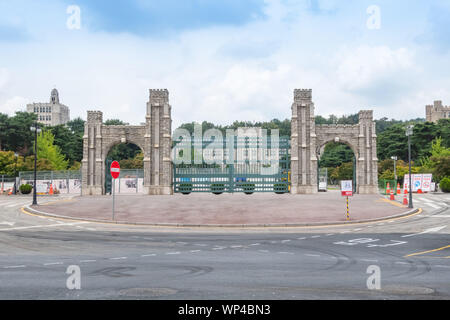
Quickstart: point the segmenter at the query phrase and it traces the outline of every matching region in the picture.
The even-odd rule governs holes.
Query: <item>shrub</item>
[[[243,183],[241,186],[244,192],[244,193],[249,195],[254,193],[255,188],[255,184],[251,183]]]
[[[31,185],[28,184],[24,184],[20,186],[19,189],[22,194],[30,194],[33,188]]]
[[[278,183],[274,184],[274,192],[277,194],[283,194],[288,192],[288,185],[284,183]]]
[[[223,193],[225,189],[225,185],[222,183],[214,183],[212,184],[211,185],[211,190],[213,194],[219,195]]]
[[[446,177],[441,180],[440,185],[442,191],[448,193],[450,192],[450,177]]]
[[[180,184],[179,189],[181,193],[187,195],[191,193],[192,191],[192,183],[182,183],[184,184]]]

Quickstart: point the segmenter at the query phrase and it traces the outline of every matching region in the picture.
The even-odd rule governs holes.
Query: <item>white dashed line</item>
[[[88,263],[95,262],[98,260],[81,260],[78,262],[83,263]]]
[[[192,250],[189,252],[194,253],[199,252],[202,250]]]
[[[261,244],[259,243],[255,243],[253,244],[248,245],[250,246],[258,246]]]
[[[318,235],[310,237],[313,239],[322,237]]]
[[[155,254],[144,254],[146,255],[141,255],[141,257],[152,257],[157,255]]]
[[[305,237],[300,237],[302,238],[297,238],[297,240],[305,240],[307,238]]]
[[[64,264],[61,262],[54,262],[52,263],[48,263],[42,264],[45,266],[60,265]]]
[[[260,252],[265,253],[269,253],[269,251],[267,250],[257,250]]]
[[[2,268],[7,269],[13,269],[22,268],[26,268],[26,266],[24,265],[19,265],[17,266],[7,266]]]
[[[291,240],[282,240],[281,243],[286,243],[291,242]]]
[[[366,262],[380,262],[378,260],[364,259],[360,260]]]
[[[305,256],[314,257],[320,257],[320,255],[310,254],[305,254]]]
[[[278,254],[283,254],[294,255],[294,253],[288,252],[278,252]]]
[[[179,252],[170,252],[166,253],[166,255],[177,255],[181,253]]]
[[[110,260],[125,260],[128,258],[126,257],[117,257],[113,258],[108,259]]]

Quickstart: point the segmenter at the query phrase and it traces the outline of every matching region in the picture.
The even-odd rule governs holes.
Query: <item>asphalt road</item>
[[[357,225],[313,228],[231,229],[155,228],[101,224],[44,218],[23,213],[20,209],[22,205],[29,203],[30,198],[0,198],[0,299],[396,299],[450,299],[450,195],[419,195],[415,197],[417,207],[423,208],[422,213],[408,218]],[[67,280],[71,275],[66,273],[69,266],[78,266],[81,274],[81,290],[67,289]],[[367,271],[370,266],[379,267],[381,288],[370,290],[367,283],[372,274]]]

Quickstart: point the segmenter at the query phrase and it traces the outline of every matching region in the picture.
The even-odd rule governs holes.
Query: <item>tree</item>
[[[9,118],[6,133],[5,133],[7,137],[6,142],[7,150],[15,151],[23,155],[27,155],[32,152],[30,148],[33,144],[34,138],[34,134],[30,131],[30,127],[35,125],[37,119],[37,115],[32,113],[22,112],[16,112],[16,116]]]
[[[353,151],[348,145],[340,143],[330,142],[325,147],[324,152],[321,156],[319,164],[320,167],[340,167],[343,163],[352,162],[354,155]]]
[[[68,127],[71,132],[77,135],[82,138],[84,134],[85,122],[84,120],[79,117],[77,118],[72,120],[68,122],[67,122],[66,126]]]
[[[80,136],[79,132],[73,132],[70,128],[63,125],[48,128],[54,136],[54,144],[58,146],[61,150],[61,153],[64,154],[69,161],[69,164],[72,165],[76,162],[80,162],[83,157],[83,142],[82,135]]]
[[[123,120],[115,119],[110,119],[106,121],[105,120],[104,125],[109,126],[123,125],[127,125],[129,124],[122,121]]]
[[[4,150],[3,149],[3,145],[6,144],[7,138],[7,131],[9,124],[9,120],[8,115],[0,113],[0,151]]]
[[[38,135],[37,144],[37,148],[38,160],[44,159],[48,161],[49,166],[48,166],[47,170],[66,170],[68,166],[69,161],[65,159],[65,156],[61,152],[60,147],[54,144],[54,136],[50,130],[44,130]]]

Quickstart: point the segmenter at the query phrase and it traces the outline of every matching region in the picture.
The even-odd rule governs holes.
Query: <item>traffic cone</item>
[[[401,195],[401,190],[400,185],[398,182],[397,189],[397,195]]]
[[[423,194],[423,193],[422,189],[418,189],[417,193],[419,194]]]
[[[53,187],[51,183],[50,187],[49,194],[52,195],[54,194]]]
[[[391,201],[395,201],[394,190],[393,189],[391,190],[390,199]]]
[[[12,195],[13,194],[13,190],[14,189],[10,188],[8,194],[8,195]]]
[[[403,205],[407,206],[409,204],[408,201],[407,194],[408,196],[408,191],[405,187],[404,189],[404,194]]]
[[[390,185],[388,181],[386,189],[386,194],[389,195],[390,195],[391,191],[390,193]]]

